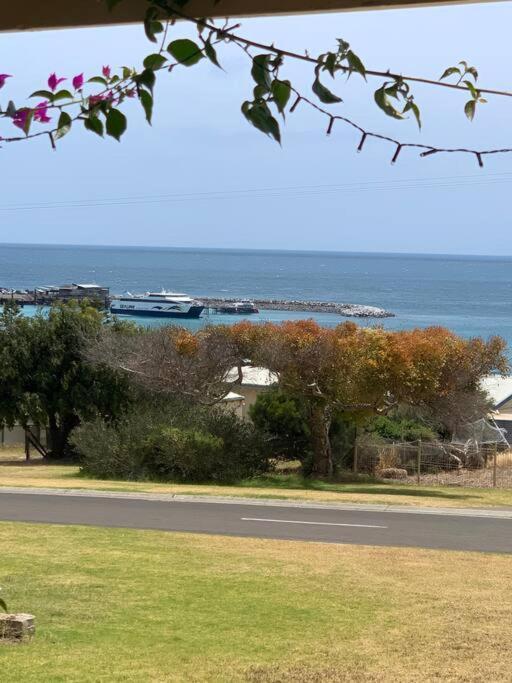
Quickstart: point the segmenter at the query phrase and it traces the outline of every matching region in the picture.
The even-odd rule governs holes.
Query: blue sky
[[[481,171],[473,158],[455,155],[419,159],[415,153],[404,152],[395,166],[389,164],[394,149],[377,142],[368,142],[362,154],[356,154],[357,136],[341,125],[326,139],[324,120],[303,106],[287,118],[282,148],[250,127],[240,114],[240,103],[252,93],[247,57],[230,45],[218,49],[226,74],[207,63],[161,76],[157,84],[154,124],[148,128],[137,103],[130,104],[129,128],[121,144],[110,139],[103,142],[85,131],[75,131],[53,152],[45,139],[1,148],[2,173],[0,242],[144,245],[486,254],[512,254],[509,189],[512,178],[512,156],[493,157]],[[348,40],[369,68],[387,68],[437,79],[444,68],[463,58],[479,68],[481,85],[510,90],[509,28],[512,23],[512,4],[498,3],[434,8],[251,19],[245,19],[240,33],[298,51],[306,48],[313,54],[334,48],[338,36]],[[98,72],[102,65],[138,64],[152,49],[139,26],[1,35],[0,71],[16,75],[0,94],[17,100],[43,85],[52,70],[66,76]],[[380,82],[372,78],[368,86],[354,76],[347,85],[341,76],[333,88],[345,99],[338,112],[354,118],[365,127],[409,141],[455,146],[488,147],[511,145],[512,100],[491,97],[471,125],[462,112],[465,95],[421,86],[413,89],[423,112],[424,126],[420,134],[412,120],[396,122],[384,116],[373,103],[373,91]],[[312,80],[310,67],[288,62],[282,71],[302,90],[309,91]],[[72,201],[86,206],[29,210],[26,206]],[[191,30],[181,24],[172,29],[171,37],[187,36]],[[155,196],[165,196],[167,201],[152,201]]]

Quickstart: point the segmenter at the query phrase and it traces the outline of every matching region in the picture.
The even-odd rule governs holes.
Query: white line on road
[[[385,526],[362,524],[335,523],[331,522],[317,522],[311,521],[291,520],[273,519],[265,518],[241,518],[242,521],[266,522],[275,523],[295,524],[316,525],[329,526],[352,527],[365,528],[386,529],[389,527]]]

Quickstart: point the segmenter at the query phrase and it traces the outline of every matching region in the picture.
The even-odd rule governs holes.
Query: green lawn
[[[77,465],[48,465],[36,460],[31,464],[25,464],[20,449],[0,451],[0,486],[17,486],[132,491],[162,493],[231,496],[241,496],[337,503],[367,503],[438,507],[512,507],[512,489],[496,489],[405,485],[407,484],[358,482],[334,483],[304,479],[294,474],[277,474],[246,481],[230,486],[143,482],[109,481],[80,477]]]
[[[407,549],[377,548],[188,535],[143,531],[0,523],[0,584],[12,610],[32,612],[37,618],[37,637],[27,645],[0,645],[0,678],[1,682],[168,681],[330,682],[335,681],[511,681],[512,661],[509,655],[512,630],[512,558],[506,556]]]

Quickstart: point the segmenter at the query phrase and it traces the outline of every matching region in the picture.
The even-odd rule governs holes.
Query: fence
[[[386,480],[427,485],[512,488],[512,450],[502,450],[497,444],[468,445],[464,447],[450,443],[438,442],[419,442],[410,443],[382,443],[360,442],[356,443],[354,455],[354,471],[371,475]]]

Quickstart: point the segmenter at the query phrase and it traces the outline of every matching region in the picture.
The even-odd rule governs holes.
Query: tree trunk
[[[48,420],[47,441],[48,457],[52,459],[63,459],[69,455],[69,447],[68,440],[71,432],[79,423],[79,418],[75,415],[69,415],[58,420],[56,415],[50,415]]]
[[[329,435],[331,419],[326,410],[323,406],[313,406],[310,415],[310,426],[313,454],[313,461],[312,476],[331,478],[333,475],[334,469]]]

